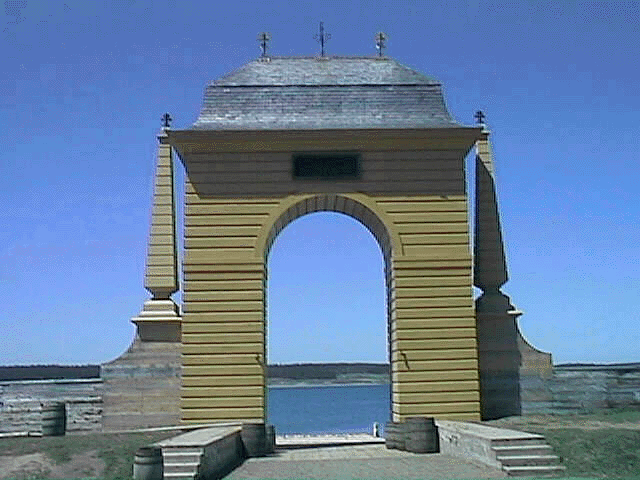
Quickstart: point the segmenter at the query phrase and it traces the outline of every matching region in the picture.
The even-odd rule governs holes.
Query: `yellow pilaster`
[[[167,134],[163,131],[158,137],[157,161],[155,174],[151,226],[148,246],[144,286],[152,295],[154,299],[167,299],[178,290],[178,269],[174,182],[173,155],[171,146],[167,142]]]

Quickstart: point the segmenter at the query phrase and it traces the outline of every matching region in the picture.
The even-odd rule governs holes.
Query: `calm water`
[[[389,420],[390,412],[389,397],[390,385],[348,385],[344,386],[282,387],[268,387],[268,423],[275,424],[277,434],[304,433],[336,433],[371,432],[373,423],[378,422],[382,431],[385,422]]]

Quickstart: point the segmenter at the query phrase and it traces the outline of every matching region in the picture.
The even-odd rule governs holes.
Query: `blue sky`
[[[375,55],[373,34],[381,29],[389,35],[388,56],[442,81],[450,111],[461,122],[471,124],[475,110],[484,110],[491,130],[511,279],[504,290],[524,313],[521,330],[534,346],[553,353],[555,362],[628,362],[640,360],[640,187],[639,138],[640,2],[322,1],[229,2],[26,0],[4,2],[0,22],[0,127],[0,286],[5,298],[0,316],[0,364],[99,363],[118,357],[130,344],[135,330],[130,321],[148,297],[142,286],[157,134],[163,112],[171,112],[174,128],[188,128],[199,112],[204,87],[209,81],[259,56],[257,32],[270,31],[273,55],[316,55],[320,50],[313,38],[321,19],[332,36],[326,47],[330,55]],[[269,312],[270,361],[279,363],[313,361],[386,361],[385,306],[381,255],[375,240],[357,221],[338,214],[313,214],[295,221],[281,233],[270,255]]]

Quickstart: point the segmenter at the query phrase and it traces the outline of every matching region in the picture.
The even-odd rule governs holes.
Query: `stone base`
[[[145,302],[142,310],[138,316],[130,320],[137,325],[137,336],[144,342],[181,342],[181,319],[178,307],[172,300],[161,300],[153,299]]]
[[[521,410],[520,385],[520,371],[521,356],[518,347],[518,332],[516,321],[519,312],[490,313],[477,312],[478,348],[478,357],[482,419],[487,420],[520,414]]]
[[[181,336],[181,319],[178,312],[178,308],[172,300],[148,300],[145,304],[141,313],[131,321],[137,325],[137,334],[132,344],[124,354],[115,360],[101,366],[101,376],[103,380],[103,431],[128,430],[138,428],[179,425],[180,420]]]
[[[130,348],[119,358],[101,366],[101,376],[103,380],[103,431],[126,430],[138,428],[179,425],[180,416],[180,356],[181,344],[177,342],[145,342],[137,335]]]

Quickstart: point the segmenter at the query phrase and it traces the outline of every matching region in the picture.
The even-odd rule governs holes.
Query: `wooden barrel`
[[[66,410],[64,402],[52,402],[50,403],[43,403],[41,411],[42,419],[42,436],[61,436],[65,435],[66,425]]]
[[[266,440],[266,445],[265,450],[267,454],[275,452],[275,438],[276,434],[274,425],[266,425],[266,434],[265,432]]]
[[[263,457],[266,453],[266,429],[264,423],[247,423],[242,425],[241,438],[244,448],[246,457],[250,458],[255,457]]]
[[[163,480],[163,460],[161,447],[142,447],[136,451],[133,469],[133,480]]]
[[[392,422],[388,422],[385,424],[384,435],[385,441],[385,445],[387,449],[398,449],[398,424]]]
[[[409,417],[404,424],[404,428],[405,449],[410,452],[417,453],[437,453],[439,450],[438,433],[433,417]]]

